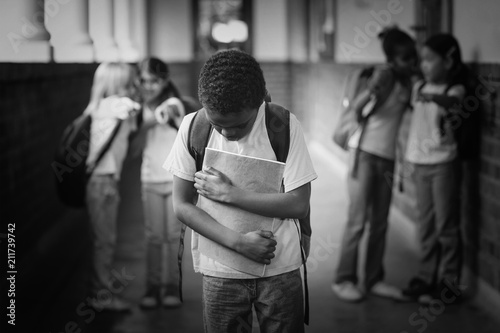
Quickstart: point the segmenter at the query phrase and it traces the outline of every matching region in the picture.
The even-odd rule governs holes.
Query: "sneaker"
[[[346,282],[332,284],[332,288],[333,292],[337,295],[337,297],[344,301],[349,302],[358,302],[362,300],[363,298],[363,294],[353,283],[349,281],[344,281]]]
[[[110,299],[112,300],[106,301],[102,301],[94,298],[89,301],[89,306],[96,310],[97,311],[106,311],[119,312],[130,311],[132,307],[132,305],[127,301],[117,297],[114,297]]]
[[[148,309],[157,308],[160,304],[160,288],[156,287],[148,287],[146,294],[142,297],[140,304],[141,308]]]
[[[409,300],[409,297],[403,295],[402,290],[394,286],[388,284],[382,281],[379,281],[372,286],[369,292],[374,295],[380,297],[387,298],[400,301],[404,301]]]
[[[182,303],[179,297],[170,295],[165,295],[162,300],[162,305],[167,308],[173,308],[180,307]]]
[[[432,295],[433,287],[421,279],[419,278],[413,278],[410,282],[408,288],[404,289],[401,293],[405,296],[415,300],[422,304],[429,304],[432,299],[433,299]]]
[[[432,293],[427,293],[420,295],[417,299],[418,303],[422,304],[423,305],[430,305],[431,301],[435,298],[434,297]]]

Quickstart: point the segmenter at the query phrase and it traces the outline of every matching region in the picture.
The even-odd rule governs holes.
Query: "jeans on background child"
[[[88,181],[86,193],[86,200],[92,226],[91,229],[91,238],[93,242],[93,259],[90,271],[90,292],[93,297],[98,297],[102,292],[110,290],[112,264],[116,245],[117,234],[116,230],[118,207],[120,200],[118,182],[113,175],[92,175]]]
[[[376,283],[383,280],[384,274],[382,261],[384,256],[387,222],[392,194],[392,174],[394,170],[394,161],[383,158],[360,150],[359,155],[356,178],[348,176],[348,191],[350,199],[348,214],[348,221],[345,228],[341,253],[335,283],[341,283],[347,280],[357,285],[358,279],[357,272],[358,246],[365,227],[366,221],[370,220],[367,254],[365,266],[365,286],[367,291]],[[351,151],[351,158],[355,153]]]
[[[181,223],[176,217],[174,213],[172,199],[172,182],[153,183],[149,182],[144,182],[142,186],[145,222],[145,228],[147,244],[147,284],[148,288],[164,288],[162,295],[179,297],[179,271],[177,262],[178,260],[177,256],[180,238],[181,228]],[[165,279],[163,279],[163,273],[164,269],[166,274]],[[165,251],[165,257],[161,254]]]
[[[421,249],[420,267],[417,277],[429,285],[433,285],[437,282],[435,274],[439,274],[440,280],[446,280],[450,283],[457,283],[461,266],[459,226],[459,209],[458,164],[456,160],[452,162],[429,165],[414,164],[414,174],[416,187],[418,220],[418,233]]]

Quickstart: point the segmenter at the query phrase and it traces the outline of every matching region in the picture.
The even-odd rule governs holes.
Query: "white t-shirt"
[[[277,161],[276,157],[269,140],[265,123],[265,104],[263,103],[259,109],[251,131],[244,137],[237,141],[230,141],[214,130],[211,135],[207,147],[244,155]],[[289,192],[316,179],[317,175],[313,167],[306,145],[300,124],[294,115],[290,113],[290,147],[284,174],[284,181],[286,192]],[[276,247],[275,257],[266,268],[264,276],[273,276],[295,270],[301,266],[301,257],[299,243],[299,236],[296,225],[297,221],[274,219],[274,234],[278,243]],[[186,116],[181,125],[170,154],[163,167],[179,178],[189,181],[194,182],[194,175],[196,171],[195,161],[189,152],[187,146],[189,126],[195,113]],[[192,252],[195,271],[206,275],[227,278],[247,279],[257,277],[233,269],[218,262],[200,253],[197,247],[199,235],[193,231],[192,236]]]
[[[412,115],[406,152],[406,158],[409,162],[417,164],[436,164],[448,162],[454,160],[457,155],[457,147],[452,128],[446,123],[444,135],[440,135],[440,116],[445,114],[444,108],[433,102],[425,102],[417,100],[418,88],[422,85],[422,80],[414,85],[412,96],[412,103],[414,107]],[[444,94],[447,84],[434,84],[427,81],[421,90],[422,93],[437,94]],[[447,96],[456,96],[460,101],[465,97],[465,88],[461,85],[455,85],[448,89]]]
[[[146,182],[158,183],[161,182],[172,182],[173,178],[172,174],[166,171],[162,166],[171,149],[178,131],[168,124],[156,124],[146,132],[146,141],[143,153],[143,158],[141,168],[141,181]],[[145,121],[155,118],[154,111],[144,108],[143,116]]]
[[[368,120],[366,127],[365,127],[360,149],[366,152],[391,160],[395,160],[396,150],[396,139],[403,114],[407,107],[410,96],[410,91],[402,86],[400,82],[396,82],[392,91],[384,104],[377,108],[374,113]],[[358,148],[359,138],[362,130],[358,129],[351,137],[348,144],[349,148]]]
[[[121,102],[124,99],[128,101],[130,99],[114,96],[104,98],[96,109],[91,111],[92,122],[91,127],[89,152],[87,160],[87,164],[94,161],[104,145],[108,140],[114,129],[117,126],[119,119],[122,119],[120,127],[110,146],[96,166],[92,174],[95,175],[114,175],[114,178],[119,180],[123,164],[128,148],[128,139],[130,134],[137,129],[137,121],[136,116],[128,117],[128,108],[124,108]]]

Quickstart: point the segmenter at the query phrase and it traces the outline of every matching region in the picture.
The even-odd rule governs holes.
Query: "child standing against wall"
[[[392,193],[392,177],[395,163],[397,134],[404,113],[407,108],[410,96],[411,84],[410,78],[416,64],[417,58],[414,40],[404,32],[396,28],[389,28],[381,34],[382,44],[387,60],[387,65],[375,68],[366,90],[361,92],[353,101],[355,111],[361,115],[364,107],[371,101],[376,101],[376,105],[365,126],[361,143],[360,142],[361,133],[356,131],[349,141],[350,161],[348,183],[349,203],[348,218],[342,241],[340,260],[332,288],[333,292],[343,301],[356,302],[363,299],[365,291],[375,295],[395,299],[403,298],[400,290],[384,282],[383,260],[388,222],[388,216]],[[368,220],[370,224],[366,259],[364,288],[357,287],[358,279],[357,269],[359,245]]]
[[[467,69],[462,62],[460,48],[456,39],[447,33],[431,36],[424,44],[421,55],[421,68],[425,79],[414,85],[412,102],[414,109],[412,116],[406,155],[407,160],[413,164],[416,189],[416,197],[418,216],[418,235],[421,249],[418,275],[410,281],[408,288],[404,290],[404,294],[417,300],[422,303],[429,303],[434,293],[453,286],[457,286],[461,267],[461,258],[459,224],[459,176],[458,149],[455,134],[462,122],[453,121],[454,108],[460,105],[466,94]]]
[[[141,176],[147,246],[147,279],[146,292],[141,301],[141,307],[146,308],[154,308],[160,305],[167,307],[177,307],[181,305],[179,294],[179,272],[177,260],[177,252],[179,244],[181,229],[181,223],[175,216],[172,203],[173,176],[161,167],[170,151],[176,137],[178,128],[185,113],[183,104],[176,88],[170,80],[168,65],[156,58],[147,58],[139,64],[142,98],[143,96],[143,121],[140,131],[145,137],[142,159]],[[167,276],[163,278],[163,270]]]
[[[120,198],[119,193],[119,183],[123,162],[127,153],[129,136],[136,128],[136,112],[140,109],[140,105],[132,100],[136,94],[135,82],[137,75],[137,69],[131,65],[123,63],[103,63],[97,68],[94,78],[90,102],[85,111],[91,114],[92,119],[89,152],[87,160],[87,169],[94,169],[87,184],[86,201],[90,217],[91,235],[93,243],[93,257],[90,274],[90,293],[91,299],[88,304],[98,311],[104,310],[121,311],[130,309],[130,304],[122,298],[113,286],[112,263],[115,251],[117,231],[117,215]],[[112,136],[113,138],[110,145],[96,164],[99,153]]]

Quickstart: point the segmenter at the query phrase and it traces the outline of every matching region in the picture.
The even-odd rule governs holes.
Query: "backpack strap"
[[[390,84],[388,88],[388,93],[385,94],[373,104],[373,106],[369,113],[363,118],[359,113],[357,118],[358,118],[360,125],[360,136],[356,150],[355,148],[353,166],[351,176],[356,179],[357,175],[357,171],[359,162],[359,156],[361,149],[361,144],[363,140],[366,127],[369,119],[388,99],[391,94],[392,94],[397,80],[396,75],[392,67],[388,67],[388,69],[383,70],[390,70],[392,74]],[[370,80],[371,79],[375,70],[374,66],[364,70],[360,74],[360,80],[368,75]],[[359,111],[362,113],[362,110]]]
[[[278,161],[284,163],[285,163],[288,155],[290,142],[290,112],[286,109],[276,104],[266,102],[265,109],[265,123],[271,145]]]
[[[196,170],[198,171],[202,170],[203,161],[205,152],[205,147],[207,146],[213,127],[210,123],[206,115],[206,111],[203,107],[195,114],[190,124],[188,135],[188,141],[187,143],[188,149],[191,155],[195,160],[196,166]]]
[[[288,155],[290,140],[290,112],[281,106],[271,103],[266,103],[265,110],[265,121],[268,134],[271,145],[278,161],[285,163]],[[201,109],[194,116],[189,128],[187,145],[191,156],[195,159],[196,169],[199,172],[202,168],[205,150],[213,128],[207,118],[205,109]]]
[[[265,111],[265,118],[266,126],[270,142],[278,161],[285,163],[289,152],[290,142],[290,113],[287,109],[275,104],[266,102]],[[307,274],[307,267],[306,263],[307,257],[302,241],[302,234],[296,222],[295,223],[299,237],[299,245],[304,271],[304,288],[305,296],[304,323],[309,325],[309,298]],[[304,225],[310,229],[305,231],[306,235],[311,235],[310,222]],[[310,207],[309,209],[307,217],[309,219],[310,211]],[[304,223],[300,223],[301,228],[303,228]]]
[[[208,120],[206,116],[206,110],[203,108],[196,112],[190,124],[188,132],[188,139],[187,144],[189,152],[194,159],[196,164],[196,170],[198,171],[202,170],[203,161],[206,147],[213,128]],[[186,225],[182,222],[180,237],[178,256],[179,282],[179,295],[181,302],[183,302],[182,283],[182,261],[184,250],[184,240],[186,229]]]
[[[109,149],[115,138],[120,128],[122,123],[122,119],[119,119],[110,136],[103,146],[102,147],[98,154],[96,159],[88,165],[86,170],[87,176],[87,180],[91,175],[102,158]]]

